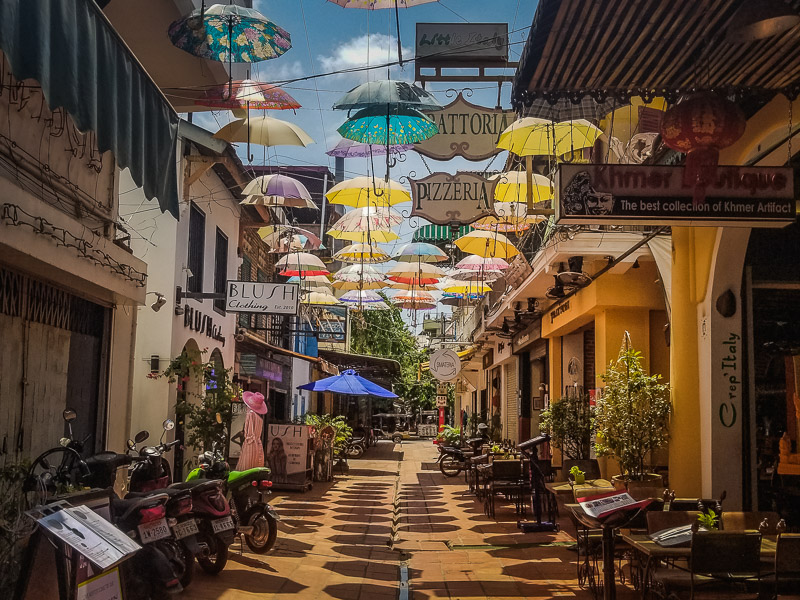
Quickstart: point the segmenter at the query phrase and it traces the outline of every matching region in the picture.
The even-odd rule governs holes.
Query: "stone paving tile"
[[[369,450],[363,459],[350,461],[350,470],[331,483],[317,484],[307,494],[276,492],[270,500],[282,516],[276,547],[267,555],[254,554],[234,543],[227,568],[218,576],[209,576],[197,570],[194,583],[182,595],[188,600],[325,600],[394,600],[399,598],[401,565],[407,567],[410,600],[508,600],[555,598],[591,599],[591,594],[576,585],[576,555],[565,547],[575,541],[570,532],[523,534],[516,527],[517,517],[512,506],[497,502],[497,517],[490,519],[483,514],[483,506],[466,493],[463,477],[449,478],[421,465],[435,465],[436,449],[428,442],[408,442],[396,446],[384,442]],[[618,599],[631,600],[637,595],[620,585]]]

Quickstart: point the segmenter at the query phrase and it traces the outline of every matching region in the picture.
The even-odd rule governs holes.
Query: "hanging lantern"
[[[706,187],[714,182],[719,158],[719,150],[735,143],[745,132],[746,120],[740,108],[732,102],[712,92],[702,92],[693,95],[667,110],[661,122],[661,135],[664,142],[669,148],[687,154],[684,173],[684,185],[694,188],[694,204],[702,202],[705,198]]]

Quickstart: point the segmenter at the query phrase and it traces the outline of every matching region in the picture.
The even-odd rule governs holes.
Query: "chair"
[[[667,529],[693,524],[697,522],[697,518],[700,513],[697,511],[650,511],[646,513],[647,534],[650,534]]]
[[[629,486],[628,493],[636,500],[643,500],[651,498],[656,499],[662,499],[663,497],[665,488],[661,485],[655,486]]]
[[[774,597],[778,598],[786,594],[790,594],[795,598],[800,597],[800,534],[780,534],[777,540],[775,560],[775,571],[774,578],[775,582]]]
[[[569,480],[573,479],[569,474],[570,469],[574,466],[576,466],[585,473],[585,479],[590,480],[601,479],[601,474],[599,464],[596,459],[565,459],[562,464],[562,474]]]
[[[773,512],[742,512],[734,511],[723,513],[721,520],[721,529],[727,531],[739,531],[752,530],[759,531],[764,535],[775,535],[779,534],[778,525],[781,519],[780,514]],[[766,521],[764,528],[762,525],[764,521]]]
[[[520,460],[504,460],[498,461],[496,460],[491,463],[491,472],[487,492],[487,500],[489,504],[489,512],[488,516],[495,517],[494,499],[496,494],[502,494],[514,501],[516,512],[519,513],[523,502],[523,490],[525,482],[522,476],[522,466]]]
[[[678,591],[688,591],[690,600],[697,598],[724,599],[743,598],[757,598],[761,575],[760,566],[761,534],[756,532],[714,532],[696,532],[692,537],[688,572],[679,569],[661,568],[654,574],[653,579],[657,589],[661,590],[665,597],[674,597]]]

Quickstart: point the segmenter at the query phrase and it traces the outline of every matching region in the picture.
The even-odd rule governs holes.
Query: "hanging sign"
[[[299,284],[234,281],[228,281],[226,287],[226,311],[240,312],[297,315],[299,302]]]
[[[411,215],[422,217],[434,223],[442,225],[467,225],[484,216],[491,214],[496,180],[490,180],[474,173],[458,172],[454,175],[437,171],[422,179],[410,179],[413,202]]]
[[[457,354],[452,350],[444,348],[438,350],[431,355],[429,366],[431,374],[440,381],[450,381],[456,378],[461,370],[461,361]]]
[[[415,58],[417,63],[434,64],[445,62],[461,62],[490,61],[496,63],[505,63],[508,59],[508,23],[417,23],[416,30]]]
[[[460,92],[455,100],[441,110],[425,112],[436,124],[439,130],[438,134],[420,143],[414,145],[414,151],[437,160],[448,160],[456,156],[475,161],[490,158],[502,150],[496,147],[499,136],[515,119],[515,111],[487,108],[469,103]]]
[[[436,401],[436,407],[439,408],[446,407],[447,405],[447,401],[448,397],[446,395],[444,396],[437,396]]]
[[[715,180],[707,186],[705,199],[698,203],[693,202],[694,187],[684,185],[683,166],[671,166],[574,164],[560,165],[556,185],[556,222],[565,224],[640,225],[665,225],[673,223],[698,226],[779,227],[792,223],[797,216],[792,168],[718,166]]]

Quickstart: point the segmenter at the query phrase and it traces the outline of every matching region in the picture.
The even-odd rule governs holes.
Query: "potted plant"
[[[573,465],[569,471],[570,475],[571,475],[573,480],[576,485],[581,485],[585,483],[585,474],[577,465]]]
[[[590,458],[592,443],[592,438],[595,428],[595,409],[590,404],[589,397],[583,394],[570,397],[562,398],[551,402],[550,406],[540,414],[540,429],[542,433],[549,433],[552,445],[561,450],[565,459],[578,460],[586,460]]]
[[[618,487],[628,487],[631,482],[644,482],[638,485],[659,485],[662,476],[648,472],[648,461],[652,453],[667,442],[669,433],[668,428],[671,409],[668,385],[659,383],[661,375],[647,375],[641,365],[641,353],[631,347],[629,336],[626,331],[625,342],[616,361],[611,362],[605,374],[600,375],[605,384],[597,404],[596,415],[598,436],[596,447],[598,454],[610,456],[618,461],[622,474],[614,478]]]

